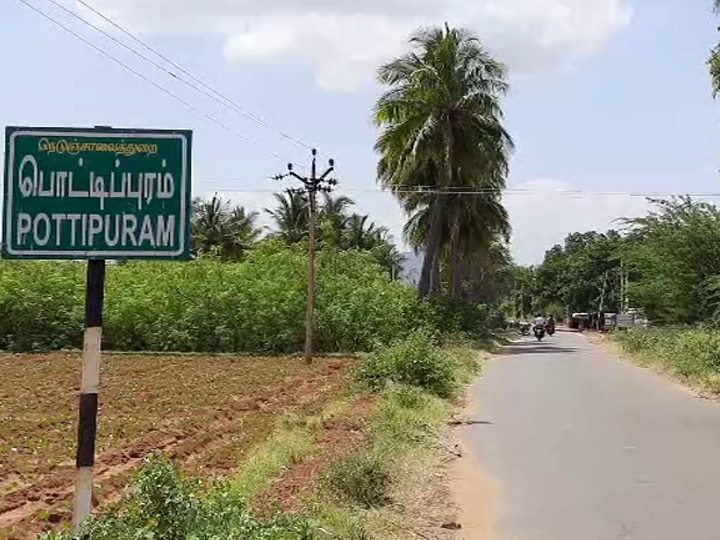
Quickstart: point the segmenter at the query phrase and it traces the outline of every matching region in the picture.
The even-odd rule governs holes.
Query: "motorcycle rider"
[[[548,333],[551,337],[555,332],[555,322],[554,315],[550,314],[546,323]]]
[[[546,320],[541,313],[538,313],[534,321],[533,327],[536,328],[544,328],[546,325]]]

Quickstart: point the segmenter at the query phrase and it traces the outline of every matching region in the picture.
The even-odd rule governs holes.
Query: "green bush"
[[[104,348],[119,350],[286,353],[301,350],[304,342],[307,260],[302,250],[265,246],[249,252],[243,263],[224,263],[210,258],[189,262],[131,262],[107,266]],[[376,341],[386,342],[415,326],[418,303],[412,288],[391,281],[369,253],[357,252],[327,252],[318,256],[317,345],[320,352],[352,352],[370,350]],[[82,346],[85,265],[77,262],[34,262],[0,260],[0,348],[15,351],[47,350]]]
[[[427,331],[418,330],[411,333],[406,339],[398,341],[388,346],[381,346],[367,356],[359,369],[359,378],[373,390],[382,389],[389,383],[419,387],[441,397],[450,397],[455,393],[457,386],[453,361],[447,353],[436,345],[435,340]]]
[[[484,339],[488,337],[492,325],[498,322],[488,307],[482,304],[475,304],[449,298],[440,297],[425,301],[420,309],[421,317],[417,319],[419,327],[431,328],[444,335],[458,337],[469,337],[475,339]]]
[[[625,351],[636,354],[641,354],[647,362],[659,364],[685,377],[693,378],[714,372],[720,371],[720,331],[705,329],[667,329],[635,330],[620,333],[615,337]]]
[[[69,347],[78,347],[82,345],[84,277],[85,266],[78,263],[59,263],[40,261],[0,261],[0,348],[17,352],[44,349],[59,349]]]
[[[378,456],[367,451],[360,451],[343,457],[328,466],[322,477],[323,486],[329,491],[352,503],[365,508],[378,508],[390,503],[390,491],[392,484],[392,478],[387,460],[382,459]]]
[[[142,261],[108,265],[105,301],[104,348],[124,351],[233,352],[286,353],[302,350],[304,340],[307,264],[306,253],[300,248],[289,248],[265,241],[249,252],[242,263],[229,263],[209,258],[188,262]],[[430,328],[442,335],[487,336],[491,312],[485,307],[446,300],[419,302],[413,288],[391,280],[370,253],[355,251],[326,251],[318,254],[318,280],[316,306],[316,347],[319,352],[355,352],[371,350],[376,343],[387,343],[416,329]],[[81,347],[84,301],[85,264],[77,262],[0,260],[0,348],[17,352]]]
[[[260,519],[251,515],[244,500],[226,484],[216,484],[203,491],[200,483],[187,480],[167,458],[155,456],[140,470],[129,496],[104,514],[90,519],[84,527],[83,535],[94,540],[156,540],[314,540],[316,536],[309,521],[301,517],[282,516]],[[62,531],[48,534],[44,538],[48,540],[71,540],[70,532]]]

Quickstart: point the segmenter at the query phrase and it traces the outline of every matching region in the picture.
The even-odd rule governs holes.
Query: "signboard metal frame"
[[[192,130],[147,129],[98,127],[94,128],[68,128],[8,126],[6,129],[4,174],[2,256],[6,258],[31,259],[80,259],[84,260],[99,259],[176,259],[185,260],[191,258],[190,245],[191,179]],[[17,188],[14,145],[16,137],[31,135],[80,139],[104,138],[109,139],[177,139],[181,141],[182,149],[181,177],[179,185],[180,212],[178,217],[179,237],[179,248],[170,251],[150,250],[94,249],[68,250],[19,249],[13,246],[14,216],[12,207],[14,192]]]

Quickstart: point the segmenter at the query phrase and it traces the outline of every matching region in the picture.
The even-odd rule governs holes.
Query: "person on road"
[[[555,321],[554,317],[551,313],[548,318],[546,323],[547,327],[548,334],[551,336],[555,333]]]
[[[534,321],[534,328],[540,328],[545,327],[546,323],[546,319],[544,318],[542,314],[538,313]]]

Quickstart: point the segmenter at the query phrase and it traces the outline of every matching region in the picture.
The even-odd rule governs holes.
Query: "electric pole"
[[[306,362],[311,364],[313,357],[315,318],[315,304],[316,282],[315,261],[316,243],[315,236],[317,193],[321,192],[330,193],[337,184],[337,179],[327,178],[334,170],[335,164],[333,159],[329,159],[327,170],[321,175],[317,177],[317,150],[312,148],[311,175],[307,178],[296,173],[292,163],[287,164],[288,173],[274,177],[275,180],[281,180],[290,176],[300,181],[304,187],[297,189],[289,189],[288,193],[305,193],[308,198],[308,238],[309,242],[308,253],[308,272],[306,318],[306,334],[304,356]]]

